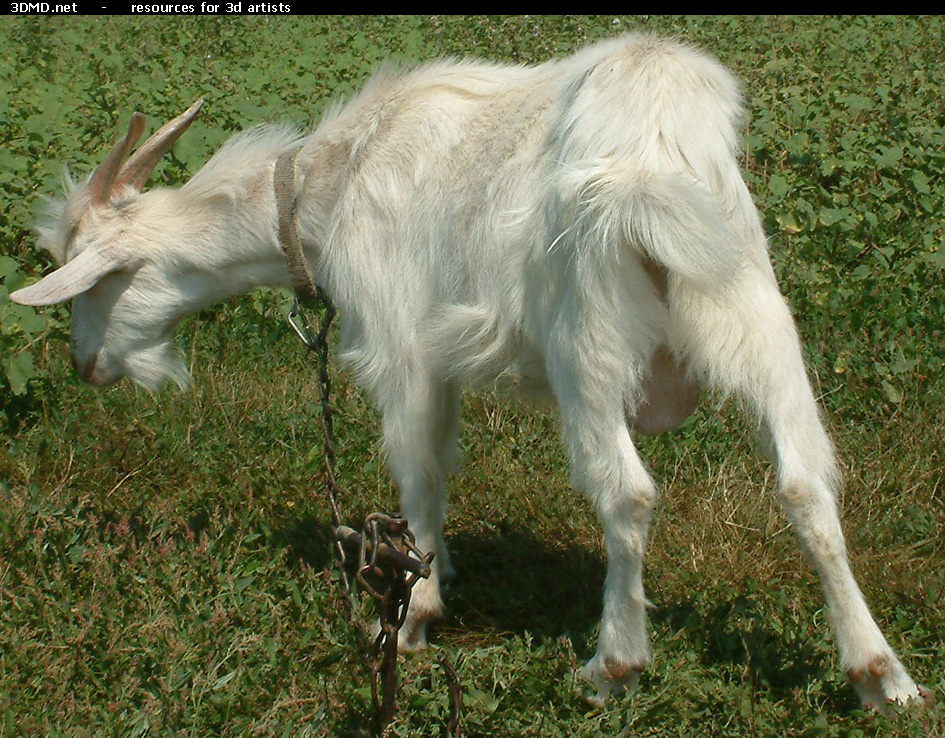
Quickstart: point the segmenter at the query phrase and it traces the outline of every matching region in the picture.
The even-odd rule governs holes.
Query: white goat
[[[343,356],[383,413],[383,441],[405,514],[441,577],[452,572],[442,535],[446,471],[456,459],[460,385],[505,385],[550,394],[556,400],[575,484],[589,496],[603,524],[608,566],[597,652],[583,670],[600,700],[634,686],[650,659],[641,564],[656,488],[633,443],[630,427],[652,434],[676,428],[695,408],[701,381],[742,396],[756,413],[774,454],[780,498],[826,591],[842,662],[864,703],[876,707],[925,698],[882,636],[851,573],[835,504],[836,466],[803,365],[798,337],[768,261],[766,238],[736,163],[737,128],[742,114],[737,83],[717,62],[683,45],[643,36],[627,36],[593,45],[568,58],[529,67],[442,61],[404,72],[383,70],[351,102],[334,110],[305,137],[282,127],[257,128],[232,138],[183,188],[139,191],[156,163],[196,115],[199,103],[156,133],[128,159],[145,123],[140,115],[84,186],[72,186],[53,223],[40,229],[40,242],[63,266],[12,298],[35,306],[74,299],[71,352],[81,379],[100,387],[125,375],[151,389],[170,379],[185,387],[190,377],[171,339],[181,317],[256,285],[289,285],[272,182],[277,157],[295,149],[296,225],[312,273],[341,309]],[[425,646],[427,623],[443,611],[437,575],[416,588],[400,642],[405,649]]]

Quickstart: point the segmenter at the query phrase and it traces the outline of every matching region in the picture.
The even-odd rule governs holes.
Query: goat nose
[[[93,376],[97,360],[97,353],[87,360],[82,362],[78,361],[73,354],[72,358],[72,362],[80,378],[87,383],[93,383]]]

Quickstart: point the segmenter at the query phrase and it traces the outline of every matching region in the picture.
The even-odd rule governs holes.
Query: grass
[[[333,94],[354,90],[372,63],[390,54],[422,59],[448,52],[536,62],[624,28],[648,27],[677,34],[714,50],[746,80],[750,117],[744,168],[772,233],[774,262],[799,320],[845,470],[844,517],[853,567],[884,631],[916,677],[943,699],[945,561],[943,492],[942,275],[942,67],[940,19],[455,17],[414,18],[65,20],[12,19],[0,29],[0,78],[16,95],[0,101],[4,129],[2,251],[18,265],[5,284],[41,269],[27,230],[40,194],[56,191],[56,159],[90,166],[131,104],[168,116],[204,92],[212,111],[158,174],[171,184],[194,170],[235,127],[285,116],[302,123]],[[207,310],[179,332],[197,378],[192,393],[150,395],[124,383],[99,394],[79,384],[69,368],[63,332],[68,312],[49,312],[45,329],[3,315],[0,346],[12,356],[30,352],[32,372],[0,399],[0,736],[327,736],[364,734],[371,703],[332,584],[327,503],[321,489],[315,369],[281,319],[278,295],[255,292],[250,298]],[[462,579],[448,593],[449,614],[434,633],[434,649],[449,653],[464,684],[464,734],[504,736],[945,736],[942,708],[877,716],[862,713],[838,669],[821,592],[770,494],[770,470],[753,449],[752,427],[735,406],[710,398],[678,434],[640,442],[663,492],[651,536],[646,572],[655,660],[635,696],[595,710],[577,695],[573,669],[593,652],[605,570],[599,528],[585,502],[570,490],[554,413],[485,394],[464,400],[466,471],[453,481],[447,537]],[[394,510],[397,499],[377,450],[377,416],[341,374],[336,381],[343,505],[351,523],[372,509]],[[400,708],[391,736],[440,736],[448,714],[445,678],[431,654],[403,658]]]

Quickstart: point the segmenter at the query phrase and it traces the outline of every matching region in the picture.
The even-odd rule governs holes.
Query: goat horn
[[[95,170],[89,181],[88,189],[90,200],[93,205],[101,204],[107,201],[114,187],[114,183],[119,170],[143,132],[145,127],[145,117],[140,113],[136,112],[132,114],[128,129],[123,139],[114,145],[102,163]]]
[[[159,161],[170,149],[176,141],[187,129],[193,121],[203,103],[203,98],[199,98],[189,109],[163,126],[151,136],[134,154],[122,168],[114,184],[114,190],[128,184],[139,191]]]

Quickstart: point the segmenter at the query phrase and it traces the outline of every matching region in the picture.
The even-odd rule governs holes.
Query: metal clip
[[[299,301],[296,298],[292,307],[287,315],[287,320],[302,341],[310,350],[314,350],[317,346],[317,337],[307,317],[302,311]]]

